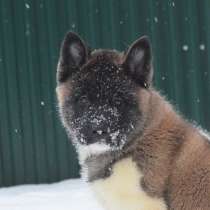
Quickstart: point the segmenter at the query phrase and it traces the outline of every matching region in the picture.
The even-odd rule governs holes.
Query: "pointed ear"
[[[150,42],[147,36],[143,36],[133,43],[129,48],[126,54],[124,64],[125,69],[132,78],[140,85],[144,87],[149,87],[152,81],[153,76],[152,59],[152,52],[150,44]]]
[[[87,60],[88,52],[87,48],[84,42],[78,35],[73,32],[68,32],[64,38],[64,39],[61,46],[59,63],[57,73],[57,78],[58,82],[62,82],[64,81],[82,66],[86,61]]]

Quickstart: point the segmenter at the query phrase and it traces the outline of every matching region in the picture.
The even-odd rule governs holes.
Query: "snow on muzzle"
[[[124,134],[126,130],[126,128],[122,126],[121,119],[120,115],[117,109],[118,108],[113,108],[106,106],[100,106],[98,107],[90,108],[81,116],[75,120],[73,128],[74,127],[77,131],[78,137],[78,141],[82,144],[92,144],[97,142],[98,143],[105,143],[111,146],[120,146],[125,139],[125,135]]]

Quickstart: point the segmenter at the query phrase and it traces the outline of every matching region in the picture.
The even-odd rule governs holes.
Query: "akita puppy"
[[[173,108],[152,86],[153,71],[151,47],[147,37],[143,37],[134,42],[126,52],[121,53],[114,50],[90,50],[81,38],[74,33],[69,32],[64,39],[61,48],[57,72],[57,95],[61,119],[71,140],[77,150],[81,167],[81,174],[90,184],[106,210],[210,210],[210,147],[208,135],[182,118]]]

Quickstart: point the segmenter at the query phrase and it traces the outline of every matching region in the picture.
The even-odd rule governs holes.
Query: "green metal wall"
[[[204,127],[210,129],[210,6],[210,0],[86,0],[0,0],[0,140],[0,186],[5,186],[26,183],[32,183],[51,182],[71,177],[78,177],[78,166],[75,153],[68,140],[57,116],[55,93],[55,73],[60,43],[66,31],[71,30],[78,32],[93,47],[124,49],[133,41],[141,35],[148,34],[153,44],[155,69],[155,85],[172,101],[185,116],[200,123]]]

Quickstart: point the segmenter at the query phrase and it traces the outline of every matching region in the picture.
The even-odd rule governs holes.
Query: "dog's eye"
[[[87,96],[82,96],[78,98],[76,102],[75,102],[78,107],[80,110],[81,111],[88,108],[89,106],[89,101]]]
[[[87,96],[82,94],[78,92],[74,94],[73,99],[74,103],[82,103],[86,101],[87,100]]]
[[[78,97],[74,98],[74,102],[73,103],[75,108],[74,112],[75,110],[75,115],[77,116],[81,116],[82,114],[88,110],[90,105],[87,99],[87,97],[83,96],[82,97]]]
[[[82,96],[79,98],[79,102],[86,103],[88,102],[88,100],[87,96]]]

